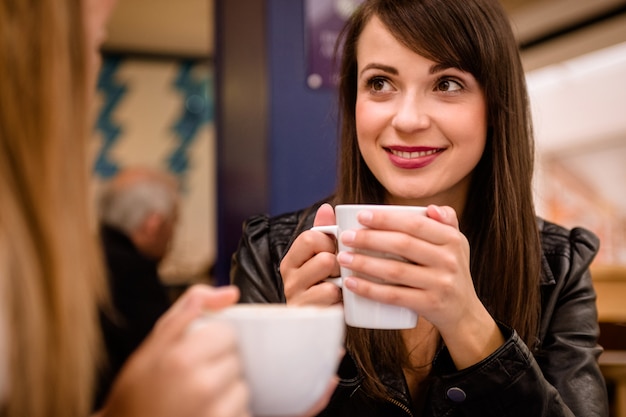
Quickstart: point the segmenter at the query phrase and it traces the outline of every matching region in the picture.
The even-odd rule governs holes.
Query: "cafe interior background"
[[[109,24],[109,37],[103,49],[104,59],[98,85],[97,119],[92,143],[95,159],[93,170],[94,191],[121,167],[144,164],[172,172],[183,184],[183,201],[179,228],[171,252],[161,268],[164,283],[177,294],[193,282],[206,282],[219,285],[227,283],[231,254],[236,250],[244,219],[258,213],[277,214],[305,207],[327,196],[334,188],[337,122],[331,54],[339,28],[358,0],[121,0]],[[532,106],[537,150],[535,193],[538,214],[568,227],[582,226],[592,230],[601,238],[601,249],[592,266],[604,352],[600,358],[611,401],[611,416],[626,417],[626,196],[626,0],[501,0],[511,19],[522,54]]]
[[[94,134],[94,180],[96,188],[120,168],[132,165],[149,165],[169,170],[182,180],[184,194],[180,228],[171,253],[162,270],[167,285],[184,286],[196,281],[227,283],[230,255],[236,248],[242,221],[250,215],[266,212],[274,214],[303,207],[326,196],[334,188],[336,119],[329,46],[333,43],[341,22],[359,0],[121,0],[109,25],[109,38],[103,49],[105,58],[98,86],[98,117]],[[522,53],[533,109],[537,146],[536,202],[539,214],[564,225],[588,227],[599,235],[603,245],[593,266],[626,275],[626,17],[625,0],[501,0],[511,18]]]

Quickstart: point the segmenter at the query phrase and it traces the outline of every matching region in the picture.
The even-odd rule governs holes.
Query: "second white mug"
[[[216,312],[210,312],[196,321],[192,326],[201,326],[204,321],[211,320],[226,321],[233,325],[237,334],[244,374],[250,388],[250,405],[252,414],[256,417],[290,417],[304,414],[321,398],[338,368],[343,348],[345,328],[342,309],[338,307],[290,306],[283,304],[237,304]]]

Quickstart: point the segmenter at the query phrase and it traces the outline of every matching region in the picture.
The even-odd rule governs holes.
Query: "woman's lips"
[[[418,147],[396,147],[386,147],[384,148],[387,153],[392,164],[400,168],[407,169],[413,169],[425,167],[434,161],[446,148]]]

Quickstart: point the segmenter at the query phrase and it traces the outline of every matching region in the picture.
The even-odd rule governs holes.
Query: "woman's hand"
[[[202,321],[199,325],[190,327],[191,323],[206,311],[220,309],[236,302],[240,294],[236,287],[214,288],[198,284],[188,290],[157,323],[153,331],[141,346],[129,359],[116,380],[103,409],[96,417],[135,417],[139,416],[162,417],[240,417],[251,416],[248,410],[249,392],[242,375],[242,368],[237,350],[234,330],[228,324],[215,321]]]
[[[427,217],[387,211],[364,211],[359,214],[359,222],[369,229],[346,231],[340,235],[341,242],[350,247],[394,254],[405,258],[407,262],[358,254],[343,252],[338,255],[339,264],[354,271],[364,272],[394,285],[382,285],[354,277],[344,278],[344,286],[358,294],[382,302],[406,307],[415,311],[438,329],[459,369],[469,366],[483,359],[498,348],[504,341],[497,325],[477,296],[470,272],[470,250],[468,241],[460,231],[456,213],[452,208],[431,205],[427,209]]]
[[[298,236],[280,264],[280,272],[283,279],[285,296],[288,304],[304,304],[331,305],[341,302],[341,289],[331,283],[322,282],[326,278],[339,276],[339,268],[336,258],[336,242],[335,238],[318,231],[307,230]],[[335,216],[332,207],[328,204],[324,204],[318,209],[314,222],[314,226],[331,225],[335,224]]]

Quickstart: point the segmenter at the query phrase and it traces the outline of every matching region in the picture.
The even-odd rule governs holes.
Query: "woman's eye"
[[[368,81],[368,85],[371,91],[376,93],[389,91],[391,88],[387,80],[383,78],[378,77],[374,77]]]
[[[449,79],[443,79],[437,84],[436,88],[438,91],[445,92],[452,92],[461,90],[462,88],[461,84],[459,82]]]

